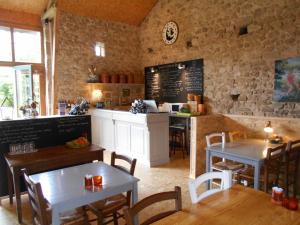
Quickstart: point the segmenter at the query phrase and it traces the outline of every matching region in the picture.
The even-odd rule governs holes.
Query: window
[[[95,52],[96,56],[105,57],[105,47],[104,43],[100,42],[96,42],[95,48]]]
[[[12,27],[6,27],[0,26],[0,61],[21,63],[25,62],[26,63],[42,63],[41,36],[41,32],[39,31],[20,29]]]
[[[20,28],[12,26],[0,26],[0,105],[1,109],[5,108],[9,108],[13,110],[13,116],[16,117],[21,115],[20,107],[32,102],[33,100],[38,103],[37,108],[38,112],[43,115],[45,114],[45,86],[44,67],[42,55],[42,38],[41,31],[37,29],[32,29],[32,30]]]
[[[12,61],[12,55],[11,38],[11,33],[10,28],[6,27],[1,27],[0,25],[0,50],[1,48],[0,55],[0,61]]]
[[[40,80],[40,76],[36,70],[32,75],[32,69],[30,65],[24,65],[26,66],[4,67],[0,67],[0,101],[1,107],[7,107],[12,108],[14,113],[14,117],[21,116],[20,107],[29,104],[33,100],[39,103],[41,102]],[[37,111],[41,113],[41,104],[38,104]]]
[[[14,37],[15,62],[25,62],[40,63],[42,62],[41,57],[41,33],[37,31],[33,31],[20,29],[14,29],[13,35]]]

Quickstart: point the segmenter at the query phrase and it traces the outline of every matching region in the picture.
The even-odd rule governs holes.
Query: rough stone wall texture
[[[121,109],[129,109],[129,107],[125,107],[130,105],[135,99],[142,98],[144,91],[144,85],[142,84],[124,84],[120,85],[116,84],[98,84],[90,83],[92,84],[88,84],[89,88],[89,90],[85,96],[88,100],[89,98],[94,106],[97,101],[97,100],[93,95],[93,91],[96,90],[101,90],[103,95],[101,101],[106,102],[106,107],[116,108]],[[121,106],[126,106],[123,108],[119,106]]]
[[[142,72],[140,65],[140,55],[139,28],[137,27],[119,23],[100,20],[74,15],[63,11],[59,11],[58,16],[56,58],[56,99],[74,100],[78,96],[89,97],[89,86],[86,82],[88,75],[88,66],[95,65],[97,69],[96,73],[100,74],[105,71],[109,74],[118,73],[130,73],[135,76],[135,80],[141,82]],[[105,58],[95,56],[94,47],[97,42],[105,42],[106,56]],[[143,91],[138,96],[143,97]],[[115,86],[108,86],[113,90]],[[119,86],[122,87],[121,83]]]
[[[142,24],[140,32],[142,67],[199,58],[204,58],[204,88],[205,102],[209,112],[259,116],[300,117],[300,103],[277,103],[272,101],[274,82],[274,61],[276,60],[300,55],[300,0],[254,0],[250,1],[238,0],[160,0],[152,10]],[[179,35],[177,41],[172,45],[168,46],[163,43],[161,33],[166,21],[175,21],[179,27]],[[237,102],[233,102],[230,95],[234,80],[241,94]],[[241,27],[248,24],[248,35],[238,36]]]

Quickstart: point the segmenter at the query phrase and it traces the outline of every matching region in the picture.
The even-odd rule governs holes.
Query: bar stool
[[[175,154],[176,146],[179,145],[181,146],[181,148],[183,155],[183,159],[185,156],[185,151],[186,147],[185,138],[185,129],[186,129],[184,125],[180,124],[172,124],[174,125],[170,125],[169,128],[171,140],[171,141],[170,145],[171,143],[170,154],[173,149],[173,154]]]

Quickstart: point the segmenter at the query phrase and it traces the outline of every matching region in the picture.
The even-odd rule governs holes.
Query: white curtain
[[[42,17],[43,26],[44,42],[45,58],[46,86],[46,114],[49,115],[53,115],[54,113],[54,89],[55,55],[55,38],[56,10],[55,6],[51,6]]]

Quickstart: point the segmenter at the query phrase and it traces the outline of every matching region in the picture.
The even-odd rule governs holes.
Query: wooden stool
[[[186,146],[185,139],[185,126],[180,124],[169,125],[171,140],[171,146],[170,153],[173,149],[173,154],[175,154],[176,144],[178,143],[182,148],[183,157],[184,159]]]

